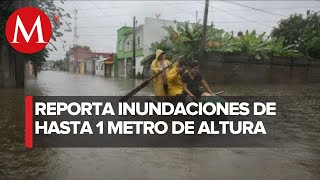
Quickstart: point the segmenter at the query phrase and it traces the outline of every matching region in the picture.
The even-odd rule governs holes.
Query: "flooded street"
[[[236,85],[214,86],[214,91],[225,91],[224,96],[240,96],[280,96],[303,97],[304,100],[292,104],[294,110],[308,113],[308,115],[297,116],[296,119],[279,119],[280,124],[285,128],[292,142],[298,144],[293,148],[38,148],[30,150],[24,147],[24,132],[23,99],[24,95],[55,96],[116,96],[124,95],[142,82],[129,79],[118,79],[99,77],[88,75],[78,75],[65,72],[49,71],[44,71],[39,73],[38,77],[26,80],[25,89],[0,90],[0,113],[1,117],[0,128],[1,143],[0,150],[0,179],[57,179],[61,180],[72,179],[183,179],[213,179],[246,180],[320,180],[320,116],[319,112],[320,106],[319,98],[313,99],[314,96],[320,97],[320,84],[292,85],[262,85],[256,86]],[[151,88],[147,87],[138,95],[152,95]]]

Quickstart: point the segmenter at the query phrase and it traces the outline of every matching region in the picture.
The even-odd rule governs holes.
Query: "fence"
[[[233,83],[264,84],[262,83],[320,83],[320,60],[314,60],[310,61],[303,57],[290,58],[274,57],[268,60],[261,60],[251,59],[247,56],[242,54],[225,54],[214,52],[206,55],[204,59],[200,61],[201,65],[201,71],[206,80],[210,83],[224,84]]]

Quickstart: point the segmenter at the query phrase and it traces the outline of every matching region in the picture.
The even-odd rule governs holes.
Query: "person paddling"
[[[177,96],[182,95],[183,91],[182,76],[185,72],[186,68],[186,64],[185,62],[181,60],[182,61],[177,62],[172,69],[170,69],[167,76],[168,82],[168,95],[171,96]]]
[[[197,62],[191,62],[188,66],[188,70],[182,77],[183,89],[183,93],[186,97],[186,101],[189,102],[194,101],[198,101],[201,97],[206,96],[214,96],[210,88],[207,83],[203,78],[199,71],[199,67]],[[203,90],[201,87],[201,86],[204,88]]]
[[[154,78],[153,83],[153,89],[155,96],[168,96],[168,85],[167,74],[167,70],[166,70],[162,72],[162,74]],[[171,64],[165,57],[165,52],[159,49],[157,50],[156,51],[156,56],[155,60],[153,60],[151,64],[150,69],[153,73],[153,74],[157,74],[169,65]]]

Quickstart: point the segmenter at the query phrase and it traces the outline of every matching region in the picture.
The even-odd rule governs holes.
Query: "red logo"
[[[30,54],[38,52],[46,47],[46,46],[50,40],[52,33],[52,28],[51,23],[47,15],[42,11],[36,8],[32,7],[25,7],[15,11],[9,18],[6,24],[6,30],[5,28],[6,37],[11,46],[18,51],[23,53]]]

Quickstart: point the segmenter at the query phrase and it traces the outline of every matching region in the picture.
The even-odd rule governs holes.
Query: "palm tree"
[[[153,52],[154,52],[158,49],[160,49],[166,52],[166,55],[168,59],[171,59],[174,54],[174,50],[173,45],[168,39],[169,38],[166,38],[160,42],[155,42],[151,44],[150,50]],[[147,66],[148,67],[150,66],[152,62],[156,57],[155,53],[153,53],[147,56],[141,61],[141,65]]]
[[[200,43],[202,36],[202,32],[203,26],[198,23],[191,24],[187,22],[183,23],[178,23],[176,29],[171,26],[163,28],[168,32],[170,41],[172,42],[175,48],[175,53],[182,55],[188,60],[194,60],[199,58]],[[232,38],[231,34],[227,33],[223,30],[214,28],[213,25],[207,27],[207,42],[205,52],[212,51],[221,51],[228,52],[239,51],[240,48],[229,42]]]
[[[251,32],[250,32],[247,30],[245,34],[239,37],[239,39],[235,39],[235,43],[240,47],[241,51],[245,52],[250,58],[261,59],[263,58],[266,59],[268,58],[268,54],[270,53],[271,49],[271,42],[268,38],[266,39],[264,38],[265,34],[266,33],[263,33],[259,35],[257,35],[255,30]]]
[[[193,60],[198,59],[199,55],[199,47],[201,39],[202,26],[200,24],[196,23],[197,24],[192,24],[190,28],[188,21],[184,23],[178,23],[176,29],[171,26],[167,27],[162,27],[168,32],[170,41],[172,42],[175,48],[175,52],[179,55],[183,55],[187,60]]]

